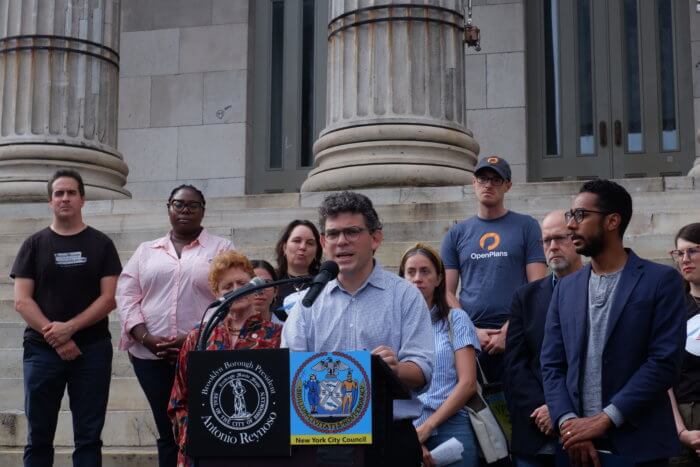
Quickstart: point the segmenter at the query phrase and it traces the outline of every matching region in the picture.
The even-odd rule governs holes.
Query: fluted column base
[[[314,145],[316,165],[301,188],[301,192],[328,191],[381,187],[466,185],[470,183],[479,148],[478,144],[469,133],[441,127],[407,124],[376,124],[347,128],[322,134]]]
[[[128,169],[120,154],[88,148],[41,144],[0,145],[0,202],[27,202],[46,201],[48,197],[46,186],[46,182],[58,168],[69,168],[77,170],[83,178],[86,190],[86,198],[92,200],[117,199],[130,198],[131,194],[123,188],[128,173]]]

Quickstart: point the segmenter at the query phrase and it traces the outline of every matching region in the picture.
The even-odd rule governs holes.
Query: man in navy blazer
[[[679,445],[667,390],[674,385],[679,374],[685,331],[683,281],[674,269],[641,259],[623,245],[622,237],[632,215],[632,202],[629,193],[619,185],[607,180],[594,180],[584,184],[566,216],[574,245],[578,252],[591,258],[591,264],[561,280],[555,289],[548,312],[541,358],[545,397],[552,419],[560,433],[564,448],[574,465],[599,464],[597,449],[610,451],[637,464],[666,465],[669,457],[678,453]]]
[[[555,461],[556,438],[544,397],[540,367],[540,354],[547,312],[556,281],[582,268],[581,257],[575,250],[565,219],[564,211],[555,211],[546,215],[542,222],[542,242],[547,263],[552,272],[549,276],[522,286],[515,291],[511,306],[510,321],[504,356],[505,362],[504,385],[512,427],[511,449],[516,467],[553,466]]]

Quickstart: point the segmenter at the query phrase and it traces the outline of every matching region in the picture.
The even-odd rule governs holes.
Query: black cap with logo
[[[511,171],[508,163],[501,157],[492,155],[482,158],[477,164],[475,168],[474,173],[475,175],[480,170],[488,168],[493,170],[499,174],[504,180],[509,181],[511,180]]]

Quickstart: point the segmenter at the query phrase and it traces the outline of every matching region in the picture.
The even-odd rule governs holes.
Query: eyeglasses
[[[691,247],[683,250],[679,249],[670,251],[671,258],[676,262],[681,263],[686,255],[687,253],[688,259],[693,260],[700,252],[700,247]]]
[[[603,215],[611,214],[608,212],[598,211],[581,208],[576,208],[578,209],[568,211],[564,213],[565,220],[567,224],[571,222],[573,218],[577,223],[581,223],[584,219],[589,213],[597,213]]]
[[[348,242],[352,242],[357,240],[363,231],[370,231],[366,228],[360,227],[349,227],[344,229],[338,230],[333,229],[325,231],[325,233],[323,234],[327,241],[334,243],[338,241],[342,233]]]
[[[561,243],[567,243],[571,240],[572,236],[571,234],[567,234],[565,235],[561,235],[557,236],[547,237],[539,241],[545,247],[547,247],[554,242]]]
[[[203,209],[205,205],[201,202],[197,201],[186,202],[181,200],[173,200],[167,205],[177,212],[183,212],[186,208],[191,212],[197,212]]]
[[[476,176],[476,178],[477,182],[481,185],[485,185],[490,182],[492,186],[502,186],[505,181],[503,178],[497,177]]]

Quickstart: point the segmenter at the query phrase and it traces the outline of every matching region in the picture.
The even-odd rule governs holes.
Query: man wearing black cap
[[[447,234],[442,244],[441,253],[446,269],[446,284],[449,305],[465,309],[476,327],[482,350],[479,359],[484,371],[491,382],[501,380],[502,368],[502,354],[504,350],[512,295],[517,288],[525,283],[545,277],[547,272],[541,240],[541,230],[536,220],[530,216],[516,213],[505,209],[504,199],[512,184],[509,164],[500,156],[488,156],[479,161],[474,171],[473,184],[478,206],[477,215],[453,226]],[[457,283],[461,281],[461,289],[457,300]]]

